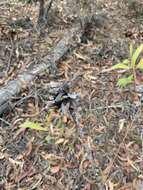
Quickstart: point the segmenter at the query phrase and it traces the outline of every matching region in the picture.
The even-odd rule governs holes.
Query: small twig
[[[110,105],[97,107],[94,109],[89,109],[92,111],[100,110],[105,109],[110,109],[115,108],[113,109],[118,108],[124,108],[122,107],[127,106],[127,104],[123,105],[125,104],[114,104],[112,105],[113,104]],[[87,108],[87,110],[88,110],[88,109]]]
[[[12,59],[14,52],[14,44],[12,38],[10,38],[12,49],[11,49],[9,58],[7,68],[5,73],[6,73],[7,76],[10,68],[10,67]]]
[[[51,8],[54,1],[55,0],[51,0],[47,7],[46,6],[45,15],[44,15],[46,22],[48,18],[48,14]]]
[[[39,0],[39,5],[40,3],[39,7],[39,11],[38,22],[36,23],[40,24],[39,23],[44,17],[44,11],[45,13],[44,8],[44,0]]]
[[[141,131],[141,136],[142,148],[142,155],[141,156],[143,160],[143,128]]]
[[[1,121],[10,126],[11,126],[11,124],[2,118],[0,118],[0,122]]]
[[[45,28],[47,24],[48,18],[48,14],[51,8],[54,1],[55,0],[49,0],[51,1],[47,4],[49,5],[45,5],[45,4],[44,0],[39,0],[40,5],[39,8],[39,14],[37,22],[37,26],[35,27],[41,32],[39,33],[43,32],[43,31]]]

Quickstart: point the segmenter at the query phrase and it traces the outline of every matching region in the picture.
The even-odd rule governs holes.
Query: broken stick
[[[66,31],[63,36],[64,36],[58,43],[54,49],[49,52],[47,56],[46,56],[42,59],[42,63],[41,61],[30,69],[29,69],[22,73],[18,74],[17,78],[11,81],[5,86],[0,89],[0,114],[2,114],[5,109],[9,106],[12,99],[13,98],[20,92],[22,91],[23,87],[25,87],[29,85],[30,83],[34,78],[45,70],[49,69],[53,66],[51,65],[57,65],[57,63],[70,51],[68,50],[72,50],[77,47],[79,43],[79,39],[81,39],[82,35],[82,31],[80,25],[77,25],[70,30]]]

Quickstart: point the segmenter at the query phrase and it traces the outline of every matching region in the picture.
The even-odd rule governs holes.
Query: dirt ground
[[[121,61],[128,56],[128,46],[131,41],[137,45],[141,44],[143,37],[143,7],[142,2],[138,2],[134,5],[126,1],[108,0],[102,0],[98,12],[96,21],[90,30],[90,36],[88,41],[81,43],[79,47],[65,57],[59,64],[58,70],[56,74],[43,73],[31,82],[30,86],[12,99],[13,109],[2,114],[0,120],[0,190],[143,190],[143,111],[142,104],[143,98],[142,94],[134,92],[132,85],[125,88],[121,89],[116,85],[117,79],[121,74],[115,71],[109,72],[108,70],[112,65]],[[35,24],[37,16],[37,6],[13,1],[2,1],[0,5],[0,85],[2,87],[17,76],[18,73],[23,71],[30,66],[31,62],[39,59],[45,55],[58,41],[66,29],[71,27],[71,23],[66,22],[61,16],[53,17],[52,25],[46,28],[45,35],[41,37],[38,36],[38,32],[33,30],[33,25]],[[61,107],[51,107],[47,106],[50,98],[48,86],[50,82],[62,83],[73,82],[75,84],[69,89],[71,94],[78,94],[79,96],[74,103],[74,111],[71,113],[63,113]],[[30,129],[23,129],[18,126],[28,119],[29,121],[40,122],[45,126],[49,127],[48,132],[43,132]],[[25,15],[29,16],[32,21],[26,21],[26,27],[13,27],[11,20],[25,17]],[[143,78],[141,74],[138,78],[138,84],[142,84]]]

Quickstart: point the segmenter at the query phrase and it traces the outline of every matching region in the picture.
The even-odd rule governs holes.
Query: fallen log
[[[38,75],[40,74],[45,70],[52,68],[57,65],[60,60],[71,50],[72,50],[77,47],[79,43],[79,39],[81,39],[82,35],[82,31],[80,25],[78,25],[65,32],[62,39],[58,42],[56,46],[49,52],[47,56],[45,56],[42,60],[41,59],[37,65],[37,63],[33,66],[22,73],[19,73],[16,79],[15,79],[11,81],[5,86],[0,89],[0,114],[2,114],[6,108],[8,108],[12,99],[13,98],[19,93],[21,92],[23,88],[28,86],[33,79]]]

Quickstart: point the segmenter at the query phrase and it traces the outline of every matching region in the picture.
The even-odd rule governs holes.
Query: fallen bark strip
[[[45,70],[52,68],[54,64],[56,66],[59,61],[71,50],[72,50],[78,46],[79,42],[79,40],[82,36],[82,31],[80,27],[81,26],[77,26],[75,27],[74,27],[70,30],[66,32],[65,33],[63,37],[58,43],[55,48],[48,53],[48,55],[43,58],[42,61],[41,61],[30,69],[29,69],[24,72],[19,74],[16,79],[15,79],[11,81],[4,87],[0,89],[0,114],[2,114],[5,109],[10,105],[10,102],[14,96],[20,92],[24,88],[22,87],[28,86],[33,79],[39,74],[43,72]]]

